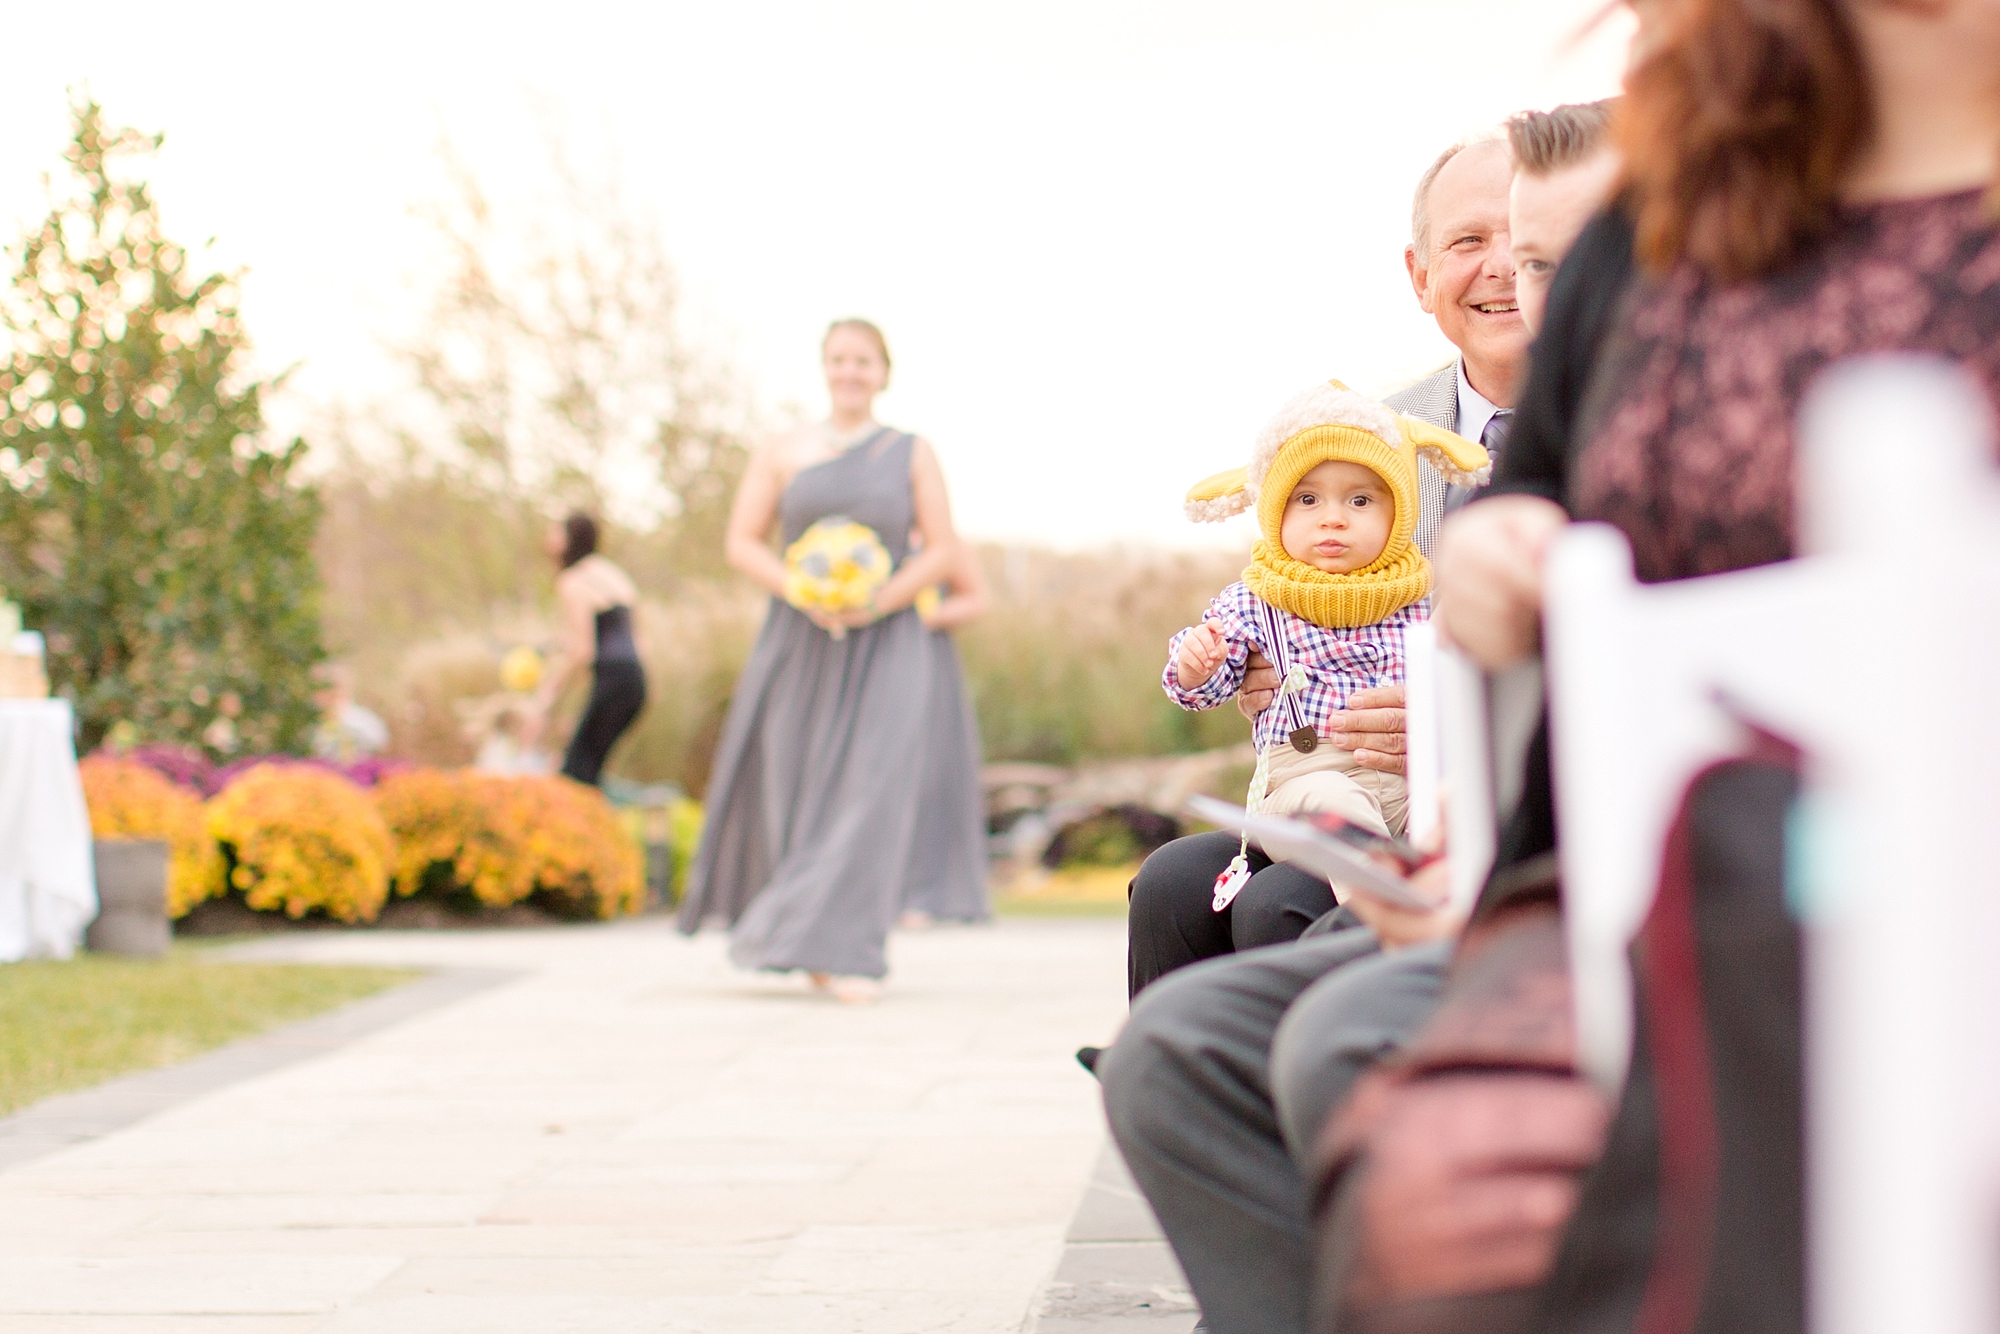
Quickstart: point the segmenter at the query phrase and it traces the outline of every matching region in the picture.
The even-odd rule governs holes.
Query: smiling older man
[[[1131,1021],[1098,1066],[1114,1137],[1174,1246],[1213,1334],[1294,1334],[1306,1327],[1309,1271],[1306,1184],[1299,1163],[1331,1105],[1363,1070],[1405,1041],[1432,1011],[1450,951],[1449,940],[1399,942],[1385,922],[1372,932],[1335,907],[1327,884],[1289,866],[1264,864],[1224,914],[1210,910],[1210,885],[1237,848],[1233,835],[1207,834],[1179,840],[1154,854],[1134,881],[1131,911],[1131,979],[1134,995],[1159,976],[1194,962],[1138,999]],[[1501,450],[1529,342],[1515,299],[1509,227],[1512,157],[1505,142],[1489,138],[1445,151],[1418,183],[1406,267],[1420,303],[1460,352],[1455,362],[1385,401],[1391,406]],[[1334,739],[1377,767],[1401,768],[1402,692],[1383,692],[1347,717],[1352,730]],[[1418,541],[1428,555],[1444,515],[1471,497],[1428,470],[1421,483]],[[1282,946],[1220,959],[1232,950],[1275,943]],[[1383,940],[1408,947],[1383,953]]]
[[[1385,400],[1389,406],[1481,441],[1497,460],[1525,365],[1528,340],[1516,297],[1507,207],[1514,166],[1505,140],[1494,138],[1454,146],[1441,155],[1418,185],[1413,212],[1413,238],[1403,257],[1421,306],[1459,352],[1456,362]],[[1471,489],[1453,487],[1430,471],[1419,521],[1419,541],[1428,555],[1443,515],[1471,498]]]

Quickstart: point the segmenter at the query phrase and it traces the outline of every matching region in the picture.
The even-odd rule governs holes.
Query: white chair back
[[[1810,1307],[1815,1334],[1985,1334],[2000,1327],[2000,484],[1991,461],[1992,424],[1983,397],[1957,369],[1918,358],[1866,358],[1834,368],[1811,393],[1800,421],[1800,560],[1663,586],[1636,584],[1625,540],[1606,526],[1580,525],[1562,536],[1548,562],[1545,637],[1565,899],[1583,1060],[1591,1076],[1615,1090],[1629,1058],[1632,989],[1626,951],[1653,899],[1668,827],[1691,778],[1707,764],[1744,752],[1743,716],[1802,747],[1806,789],[1790,830],[1791,899],[1806,928]]]

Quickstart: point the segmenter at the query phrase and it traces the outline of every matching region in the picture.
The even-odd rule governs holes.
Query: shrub
[[[366,755],[343,761],[316,757],[302,757],[280,754],[245,757],[212,769],[206,789],[209,796],[226,788],[242,775],[260,766],[272,765],[313,767],[336,775],[361,788],[373,788],[389,775],[405,771],[412,766],[398,759]]]
[[[533,871],[519,854],[522,830],[504,827],[505,801],[496,777],[463,770],[420,769],[389,777],[378,787],[375,801],[395,841],[394,887],[399,896],[412,896],[433,882],[433,872],[443,872],[453,889],[469,892],[487,907],[505,907],[526,899],[535,890]]]
[[[1177,819],[1135,804],[1125,803],[1096,812],[1059,830],[1043,854],[1044,864],[1052,869],[1070,866],[1123,866],[1142,861],[1158,848],[1180,836],[1182,827]]]
[[[0,473],[0,581],[46,638],[50,681],[74,702],[82,741],[93,749],[117,723],[147,740],[199,746],[211,754],[296,750],[305,744],[318,717],[310,672],[321,656],[319,576],[311,554],[319,503],[301,475],[307,447],[269,438],[262,399],[278,382],[253,379],[234,275],[211,274],[166,235],[144,174],[160,139],[111,125],[86,97],[72,103],[73,132],[62,169],[48,176],[49,212],[8,251],[16,267],[0,285]]]
[[[342,922],[373,920],[387,897],[393,848],[388,828],[368,795],[341,777],[312,765],[262,765],[240,776],[208,804],[208,831],[231,859],[230,882],[253,910],[282,910],[295,920],[316,909]]]
[[[190,790],[205,799],[220,789],[215,780],[215,765],[204,752],[197,748],[156,743],[138,746],[125,753],[125,758],[152,771],[178,787]]]
[[[122,757],[153,772],[177,786],[206,798],[214,796],[244,773],[261,765],[308,765],[332,772],[363,788],[375,787],[386,776],[412,767],[402,760],[377,756],[361,756],[346,762],[278,754],[249,755],[219,766],[198,749],[151,743],[125,752]]]
[[[575,915],[605,918],[641,911],[645,903],[643,852],[639,844],[625,835],[610,804],[599,790],[557,775],[507,779],[510,792],[509,814],[527,834],[528,856],[537,869],[537,893],[554,909]]]
[[[496,776],[466,770],[422,770],[389,776],[377,790],[377,803],[396,841],[395,881],[398,894],[413,895],[443,877],[454,890],[470,893],[484,905],[502,907],[536,896],[565,914],[606,918],[643,908],[645,893],[642,850],[621,826],[609,802],[596,789],[556,776]]]
[[[81,762],[80,770],[94,836],[106,839],[163,839],[171,845],[166,891],[168,915],[179,918],[197,903],[225,891],[225,868],[221,851],[208,832],[201,800],[138,761],[106,755],[92,755]]]
[[[676,901],[686,893],[687,881],[699,844],[704,822],[704,806],[699,802],[683,798],[669,808],[669,835],[672,852],[672,891]]]

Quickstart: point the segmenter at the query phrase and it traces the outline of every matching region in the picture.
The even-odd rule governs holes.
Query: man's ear
[[[1406,270],[1423,311],[1427,314],[1435,314],[1429,291],[1429,266],[1419,266],[1414,245],[1406,245],[1404,255]]]

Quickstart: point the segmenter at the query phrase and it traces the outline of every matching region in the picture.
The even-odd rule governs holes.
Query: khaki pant
[[[1269,756],[1268,791],[1262,810],[1274,815],[1332,812],[1375,832],[1403,836],[1407,817],[1407,788],[1404,776],[1357,766],[1352,754],[1323,740],[1315,750],[1303,754],[1282,742]]]

